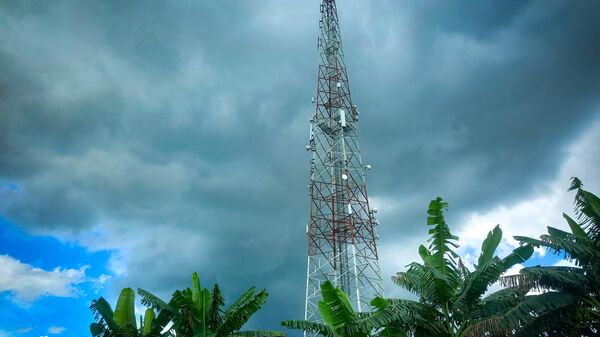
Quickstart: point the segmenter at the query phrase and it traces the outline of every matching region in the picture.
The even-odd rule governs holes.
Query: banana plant
[[[470,270],[459,257],[456,252],[458,237],[453,235],[443,216],[448,204],[439,197],[429,203],[427,223],[430,235],[428,247],[421,245],[418,252],[423,262],[414,262],[408,265],[408,270],[392,277],[393,282],[418,296],[418,301],[391,299],[386,301],[402,315],[391,325],[416,337],[426,336],[431,337],[468,337],[505,335],[510,333],[510,328],[502,324],[504,314],[519,302],[524,295],[516,289],[504,289],[483,297],[490,286],[498,281],[499,277],[511,267],[528,259],[533,253],[533,246],[526,244],[517,248],[503,259],[494,255],[502,237],[502,232],[499,226],[490,231],[481,247],[481,252],[474,270]],[[381,301],[380,308],[384,307],[385,303]]]
[[[600,329],[600,199],[594,194],[583,189],[581,181],[577,178],[573,178],[570,190],[576,190],[575,203],[576,220],[563,213],[570,232],[551,227],[547,227],[547,233],[538,239],[520,236],[514,238],[522,243],[543,248],[552,253],[559,255],[572,262],[575,266],[533,266],[522,269],[518,275],[507,276],[500,279],[503,284],[525,292],[536,291],[507,313],[506,318],[516,329],[515,336],[597,336]]]
[[[133,337],[152,337],[161,335],[162,326],[169,322],[165,316],[156,317],[153,309],[147,309],[144,316],[140,318],[140,327],[137,326],[135,315],[135,292],[130,288],[123,288],[120,294],[114,311],[106,300],[102,296],[92,302],[90,308],[96,320],[90,326],[90,332],[93,337],[118,337],[122,336]]]
[[[138,289],[143,304],[159,312],[159,316],[163,315],[173,322],[172,328],[178,337],[284,337],[285,333],[278,331],[255,330],[251,331],[241,331],[242,326],[249,320],[251,316],[259,310],[266,301],[268,295],[265,289],[256,293],[254,287],[249,289],[231,305],[227,309],[223,309],[225,302],[219,286],[215,284],[211,290],[202,287],[197,273],[192,273],[192,288],[177,290],[173,293],[171,300],[167,303],[146,290]]]
[[[319,334],[328,337],[368,337],[376,335],[388,337],[406,337],[407,335],[401,330],[391,324],[400,317],[401,313],[396,310],[387,303],[383,298],[377,297],[370,304],[379,309],[375,312],[371,313],[357,313],[353,308],[347,294],[327,280],[321,286],[321,291],[322,299],[318,304],[319,311],[324,323],[299,320],[289,320],[281,322],[282,325],[291,329],[298,329],[307,332]]]

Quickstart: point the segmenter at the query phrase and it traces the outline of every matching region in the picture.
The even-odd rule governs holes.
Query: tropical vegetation
[[[240,331],[243,325],[263,306],[268,296],[267,292],[263,290],[256,292],[254,287],[250,288],[226,309],[223,309],[225,302],[219,287],[216,283],[211,290],[201,287],[197,272],[192,274],[192,287],[181,290],[176,290],[168,303],[149,292],[138,288],[138,292],[142,298],[142,303],[152,309],[158,311],[160,315],[165,315],[173,324],[171,328],[178,337],[280,337],[285,336],[284,332],[278,331],[254,330],[250,331]]]
[[[299,329],[307,332],[314,333],[329,337],[367,337],[372,335],[376,330],[379,335],[391,337],[395,336],[400,337],[406,336],[403,332],[387,324],[399,318],[400,312],[388,306],[386,301],[379,297],[373,300],[371,304],[381,308],[373,313],[356,313],[347,295],[339,288],[335,286],[331,282],[327,281],[321,285],[321,293],[323,298],[318,304],[319,311],[324,322],[323,323],[310,321],[294,320],[283,321],[281,324],[286,327],[293,329]]]
[[[494,255],[502,237],[502,230],[497,226],[488,234],[482,245],[480,256],[472,272],[455,253],[458,237],[452,234],[444,218],[444,211],[448,204],[440,198],[431,201],[429,206],[427,224],[430,228],[429,247],[422,245],[418,248],[423,263],[412,262],[406,272],[400,272],[392,278],[395,283],[419,296],[419,301],[408,300],[375,298],[370,304],[376,309],[373,313],[358,314],[354,312],[346,295],[339,289],[326,282],[322,287],[323,300],[319,304],[319,310],[325,323],[301,321],[285,321],[281,324],[290,328],[302,330],[327,336],[363,337],[376,335],[381,336],[452,337],[507,335],[511,329],[500,324],[504,314],[519,302],[521,296],[518,290],[510,288],[501,290],[483,297],[489,286],[496,282],[501,275],[517,263],[522,263],[533,254],[533,245],[524,245],[517,248],[509,255],[502,259]]]
[[[523,244],[544,248],[548,251],[562,256],[573,264],[572,266],[533,266],[522,269],[518,275],[501,277],[502,283],[529,295],[505,316],[508,324],[517,327],[515,336],[600,336],[600,199],[592,193],[583,189],[580,179],[573,178],[570,190],[575,190],[576,220],[562,213],[570,229],[570,233],[551,226],[547,228],[547,233],[538,239],[519,236],[514,238]]]
[[[498,225],[488,233],[481,246],[477,261],[465,261],[457,255],[458,237],[452,233],[444,215],[448,205],[442,198],[431,200],[427,212],[428,244],[418,247],[421,262],[410,262],[406,271],[397,273],[392,279],[394,283],[416,295],[417,300],[376,298],[371,301],[373,312],[355,312],[346,293],[328,281],[321,285],[322,300],[317,304],[323,322],[290,320],[280,323],[285,327],[330,337],[428,337],[563,336],[567,337],[600,336],[600,198],[585,189],[579,179],[573,178],[570,190],[575,191],[575,218],[562,214],[571,231],[564,231],[551,226],[539,239],[522,236],[513,237],[521,244],[504,258],[497,257],[496,251],[502,240],[502,231]],[[146,290],[138,289],[142,304],[148,308],[137,324],[134,311],[135,293],[131,288],[123,288],[114,311],[104,298],[95,299],[90,307],[95,316],[95,322],[89,327],[93,337],[150,337],[167,335],[185,337],[280,337],[285,335],[282,331],[241,330],[244,325],[264,304],[268,296],[266,291],[250,288],[227,308],[219,286],[215,284],[210,290],[202,287],[197,273],[192,274],[192,287],[175,291],[167,303]],[[571,265],[541,266],[527,266],[516,275],[502,276],[513,266],[524,263],[532,256],[535,247],[563,257]],[[506,288],[491,292],[490,286],[498,282]]]
[[[425,336],[436,337],[454,337],[506,335],[511,330],[501,324],[504,315],[519,302],[520,294],[515,288],[504,289],[485,295],[489,287],[497,281],[501,275],[514,265],[525,262],[533,253],[533,246],[527,244],[514,249],[512,253],[502,259],[494,255],[502,237],[502,230],[497,226],[491,231],[483,242],[478,260],[472,270],[459,258],[456,252],[458,237],[452,234],[444,218],[444,211],[448,204],[440,198],[430,201],[427,221],[430,237],[428,247],[421,245],[418,250],[422,261],[409,264],[407,271],[398,273],[392,278],[393,282],[418,296],[418,301],[399,299],[388,300],[389,304],[404,314],[392,325],[417,337]]]
[[[95,321],[90,326],[90,332],[93,337],[119,337],[123,336],[132,337],[147,337],[160,336],[164,325],[168,324],[168,319],[164,315],[157,317],[152,309],[147,309],[143,318],[140,318],[140,327],[137,326],[135,314],[135,292],[130,288],[126,288],[121,291],[114,311],[106,300],[102,297],[93,301],[90,307],[95,317]]]

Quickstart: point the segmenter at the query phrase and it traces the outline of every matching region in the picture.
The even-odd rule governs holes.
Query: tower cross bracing
[[[321,321],[317,303],[321,300],[320,285],[328,280],[340,288],[348,295],[355,310],[359,312],[369,311],[369,303],[375,296],[383,294],[376,242],[377,238],[375,212],[370,208],[365,179],[365,170],[371,167],[363,165],[358,140],[358,124],[359,112],[352,100],[344,57],[335,0],[323,0],[321,4],[320,35],[318,41],[320,59],[317,76],[317,91],[315,99],[315,115],[311,118],[309,144],[306,149],[312,153],[310,164],[310,216],[307,228],[308,248],[305,319],[312,321]]]

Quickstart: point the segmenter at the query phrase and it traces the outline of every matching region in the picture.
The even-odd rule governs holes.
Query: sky
[[[267,304],[246,327],[278,329],[279,320],[303,318],[308,210],[308,132],[316,81],[319,0],[42,1],[0,0],[0,337],[86,336],[92,317],[87,306],[100,295],[113,302],[122,287],[144,288],[167,299],[172,290],[189,286],[191,273],[197,270],[205,287],[218,282],[230,302],[252,285],[270,292]],[[450,204],[446,219],[460,239],[462,256],[474,260],[484,236],[498,223],[505,233],[498,252],[501,257],[517,246],[512,235],[540,236],[548,225],[564,228],[561,212],[572,213],[573,193],[567,192],[571,176],[579,176],[587,189],[600,194],[600,26],[598,1],[456,1],[338,0],[338,10],[353,99],[361,111],[360,140],[363,161],[373,166],[367,178],[371,204],[378,208],[380,259],[387,297],[409,296],[390,283],[390,277],[418,258],[417,249],[427,239],[426,210],[429,200],[441,195]],[[560,258],[538,250],[529,264],[565,264]]]

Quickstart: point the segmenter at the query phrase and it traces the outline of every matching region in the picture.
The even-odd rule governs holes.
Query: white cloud
[[[24,328],[20,328],[13,331],[1,330],[0,328],[0,337],[15,337],[18,335],[26,334],[33,330],[33,328],[31,327],[22,327]]]
[[[51,334],[59,334],[63,333],[66,329],[65,327],[51,326],[52,327],[48,328],[48,333]]]
[[[577,265],[571,261],[564,259],[558,261],[553,265],[555,266],[572,267],[577,267]]]
[[[33,328],[31,327],[23,327],[25,328],[20,328],[14,331],[18,334],[24,334],[29,332],[33,330]]]
[[[504,273],[504,275],[508,276],[513,275],[518,275],[520,272],[524,267],[522,264],[515,264]]]
[[[569,147],[566,153],[566,160],[562,165],[555,179],[544,186],[540,187],[531,197],[509,205],[499,205],[493,209],[486,212],[472,212],[466,216],[465,225],[459,231],[461,250],[467,252],[472,249],[478,252],[481,244],[487,234],[495,225],[500,224],[504,235],[498,251],[498,256],[504,256],[514,249],[519,244],[511,237],[516,235],[533,237],[537,237],[546,232],[546,226],[569,229],[562,217],[562,213],[572,214],[574,192],[567,192],[571,177],[576,176],[583,180],[584,188],[596,193],[600,192],[600,181],[596,181],[597,169],[600,165],[600,154],[597,150],[597,144],[600,144],[600,120],[594,122],[583,136]],[[545,251],[537,250],[538,254],[543,255]]]
[[[111,276],[106,274],[102,274],[97,278],[91,280],[93,289],[97,293],[103,289],[105,287],[106,283],[110,281],[112,277]]]
[[[57,267],[51,271],[47,271],[22,262],[8,255],[0,255],[0,283],[0,293],[5,292],[10,292],[14,297],[13,299],[19,302],[31,302],[42,296],[71,297],[75,297],[78,292],[76,285],[85,281],[85,270],[89,267],[85,266],[78,269],[64,269]]]

